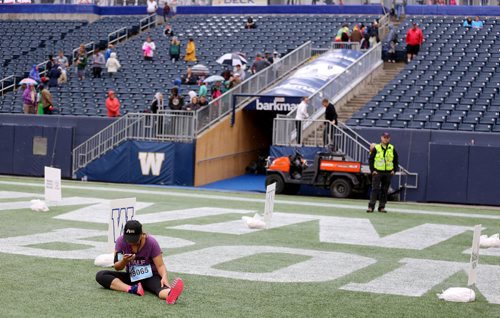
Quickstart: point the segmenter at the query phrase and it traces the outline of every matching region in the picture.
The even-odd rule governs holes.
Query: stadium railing
[[[238,94],[257,94],[261,91],[287,74],[299,66],[310,58],[312,51],[311,42],[308,41],[276,62],[245,80],[241,83],[218,98],[210,102],[210,104],[196,111],[197,123],[197,133],[199,134],[224,117],[228,114],[233,111],[233,97]],[[234,106],[236,109],[248,101],[244,100],[238,102],[238,104]]]
[[[194,111],[165,111],[159,114],[137,113],[129,113],[118,119],[113,123],[75,148],[73,151],[73,175],[80,169],[86,166],[87,164],[100,157],[126,140],[192,142],[195,137],[194,131],[196,117],[194,115]]]
[[[314,120],[312,125],[302,134],[308,136],[297,143],[294,133],[296,128],[295,119],[279,117],[274,119],[273,126],[273,145],[294,147],[298,146],[323,147],[332,147],[337,151],[344,153],[347,159],[363,163],[368,165],[370,142],[364,138],[350,127],[340,122],[336,125],[331,124],[327,121],[323,120]],[[418,173],[411,172],[400,165],[397,175],[398,188],[411,189],[416,189],[418,186]],[[326,133],[326,145],[324,138]]]

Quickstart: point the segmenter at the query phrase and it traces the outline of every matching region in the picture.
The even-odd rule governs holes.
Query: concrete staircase
[[[383,71],[371,81],[361,89],[362,93],[354,95],[354,97],[346,102],[345,105],[339,106],[341,107],[336,106],[339,122],[344,122],[351,117],[353,113],[357,111],[361,108],[382,90],[386,84],[390,82],[405,67],[406,63],[390,63],[384,62]],[[315,126],[307,135],[303,141],[303,146],[309,146],[322,145],[323,143],[322,139],[323,133],[323,124]]]
[[[382,90],[386,84],[390,82],[396,75],[400,73],[403,68],[405,67],[405,63],[390,63],[384,62],[383,73],[368,84],[364,88],[362,93],[355,96],[344,105],[338,108],[337,112],[339,116],[339,121],[345,122],[349,118],[353,115],[352,114],[361,108]]]

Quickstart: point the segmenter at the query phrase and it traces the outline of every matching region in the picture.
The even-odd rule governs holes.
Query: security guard
[[[398,162],[398,155],[394,147],[390,142],[390,133],[384,132],[381,136],[381,143],[375,146],[375,147],[371,153],[369,160],[370,170],[372,174],[372,189],[370,197],[370,201],[368,206],[367,213],[373,213],[378,196],[379,198],[379,204],[378,211],[386,214],[385,206],[387,199],[388,192],[391,182],[392,177],[399,167]]]

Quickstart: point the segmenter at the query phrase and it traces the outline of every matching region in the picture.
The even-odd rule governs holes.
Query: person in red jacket
[[[417,55],[420,49],[420,47],[424,39],[424,37],[421,29],[417,27],[419,26],[414,22],[412,28],[409,29],[406,35],[407,52],[407,56],[408,64],[413,59],[415,55]]]
[[[111,90],[109,91],[108,92],[108,97],[106,100],[106,107],[108,111],[108,117],[116,117],[120,116],[120,104],[119,100],[115,97],[115,92]]]

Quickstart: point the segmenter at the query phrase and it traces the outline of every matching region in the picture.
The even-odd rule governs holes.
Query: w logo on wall
[[[160,174],[162,165],[165,158],[165,153],[142,152],[138,152],[138,159],[140,160],[141,172],[142,170],[142,175],[146,176],[151,174],[154,176],[159,176]]]

